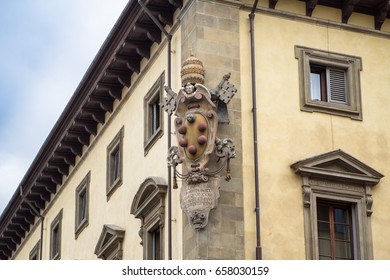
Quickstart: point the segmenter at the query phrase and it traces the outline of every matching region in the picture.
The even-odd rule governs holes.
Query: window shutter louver
[[[346,74],[345,70],[341,70],[328,68],[327,70],[328,84],[329,93],[328,99],[330,102],[334,102],[338,103],[347,104],[348,100],[347,99],[346,78]]]

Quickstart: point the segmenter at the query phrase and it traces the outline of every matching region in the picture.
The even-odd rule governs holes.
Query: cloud
[[[28,166],[25,161],[19,157],[11,154],[2,154],[2,159],[0,162],[0,174],[1,178],[0,199],[0,214],[7,204],[18,185],[21,179],[24,175],[24,173]],[[11,189],[7,186],[12,186],[12,189]],[[12,192],[9,191],[12,190]]]
[[[9,201],[41,146],[60,115],[126,4],[127,0],[108,1],[104,0],[64,0],[50,1],[38,0],[34,1],[22,0],[2,1],[0,5],[0,58],[2,62],[0,66],[0,176],[2,180],[0,190],[0,214]]]

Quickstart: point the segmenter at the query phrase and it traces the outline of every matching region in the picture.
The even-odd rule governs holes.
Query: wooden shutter
[[[329,102],[333,102],[337,103],[346,104],[348,103],[347,89],[346,82],[346,71],[344,70],[339,69],[327,68],[327,80],[328,94],[328,98]]]

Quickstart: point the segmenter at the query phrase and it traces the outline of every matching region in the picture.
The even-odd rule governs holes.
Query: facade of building
[[[44,144],[0,218],[0,259],[299,259],[390,259],[390,204],[386,201],[390,196],[390,133],[387,128],[390,82],[390,1],[276,0],[247,1],[229,0],[161,0],[139,1],[130,0]],[[170,146],[186,146],[173,135],[179,131],[175,117],[167,114],[160,105],[171,92],[178,93],[184,84],[182,66],[189,63],[193,75],[200,60],[205,71],[203,85],[195,88],[218,89],[226,73],[230,73],[230,83],[238,91],[229,98],[226,111],[215,101],[218,121],[217,139],[232,139],[235,147],[235,157],[230,160],[230,180],[226,182],[224,170],[209,180],[215,203],[207,216],[187,212],[189,201],[182,193],[188,183],[175,176],[174,169],[183,175],[188,168],[166,162]],[[211,155],[206,172],[218,169],[220,165],[215,155]],[[196,219],[207,220],[201,229],[194,227]]]

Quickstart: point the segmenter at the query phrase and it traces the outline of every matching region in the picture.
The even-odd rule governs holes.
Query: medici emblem
[[[165,87],[167,94],[160,106],[169,114],[175,113],[174,126],[178,145],[170,148],[168,156],[168,162],[174,169],[174,182],[176,187],[177,177],[184,180],[181,190],[180,202],[182,210],[187,214],[190,224],[197,230],[204,228],[207,224],[210,210],[216,207],[219,196],[219,189],[220,185],[218,173],[226,166],[226,180],[230,180],[230,172],[229,163],[230,159],[235,157],[235,147],[233,141],[228,138],[222,140],[217,137],[219,108],[224,108],[220,102],[225,106],[233,97],[237,90],[234,86],[228,82],[231,74],[226,74],[216,88],[211,90],[204,86],[204,70],[202,62],[192,55],[184,62],[181,72],[183,86],[177,95],[172,89]],[[218,169],[211,171],[208,167],[210,157],[214,152],[220,162]],[[177,170],[177,164],[184,164],[183,173]]]

